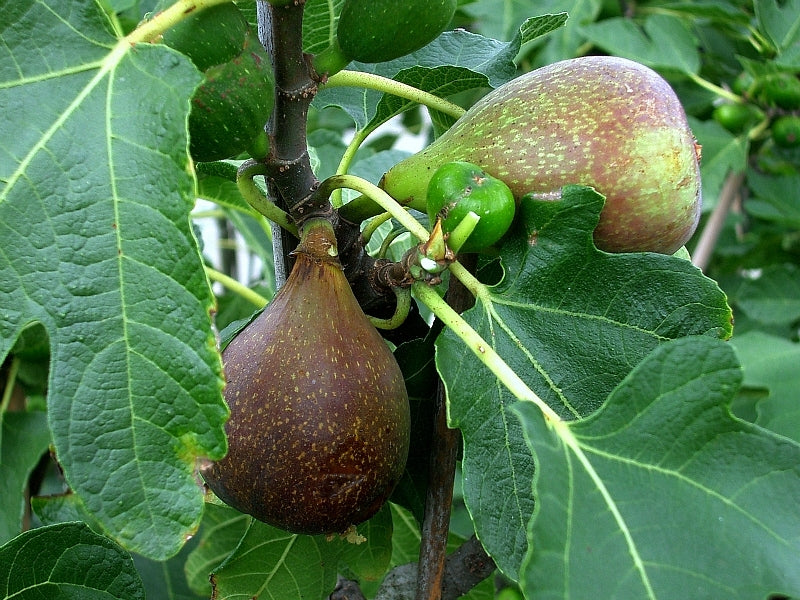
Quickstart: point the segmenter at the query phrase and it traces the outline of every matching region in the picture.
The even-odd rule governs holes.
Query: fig
[[[480,167],[463,161],[456,161],[440,166],[430,180],[427,192],[427,209],[431,223],[441,217],[443,233],[448,234],[455,230],[469,212],[475,213],[480,219],[472,232],[458,250],[462,252],[477,252],[496,243],[508,230],[513,220],[516,207],[512,192],[505,183],[483,171]]]
[[[369,63],[385,62],[413,52],[428,44],[442,33],[453,17],[457,6],[457,0],[405,0],[401,3],[394,0],[345,0],[340,15],[337,27],[337,36],[339,45],[342,51],[349,59]]]
[[[769,106],[777,106],[784,109],[791,110],[800,108],[800,80],[796,75],[789,73],[774,73],[761,79],[756,82],[756,94],[760,100]]]
[[[772,137],[776,145],[782,148],[797,148],[800,144],[800,116],[790,115],[785,115],[778,118],[772,123],[771,130]]]
[[[242,52],[230,61],[211,67],[205,71],[205,79],[196,90],[191,100],[191,110],[188,121],[190,142],[190,153],[195,161],[208,162],[232,158],[246,151],[256,158],[260,158],[267,153],[263,149],[266,139],[265,125],[274,107],[274,79],[270,59],[255,35],[251,33],[247,38]]]
[[[593,56],[561,61],[520,76],[484,96],[430,146],[392,167],[384,176],[381,186],[392,196],[418,210],[426,211],[425,195],[429,180],[439,166],[450,161],[470,161],[507,183],[517,199],[530,192],[545,198],[558,197],[562,185],[581,184],[593,186],[607,198],[594,237],[597,247],[610,252],[649,251],[672,254],[690,238],[699,220],[701,204],[699,148],[690,130],[683,107],[669,84],[651,69],[630,60],[615,57]]]
[[[376,514],[403,473],[408,452],[410,424],[409,405],[403,376],[390,348],[363,313],[348,284],[339,261],[332,226],[322,219],[311,219],[304,225],[290,276],[268,306],[237,335],[224,350],[222,356],[227,383],[224,393],[231,414],[226,426],[229,448],[226,457],[202,469],[208,486],[227,504],[272,525],[297,534],[338,534]]]
[[[725,103],[716,107],[713,112],[713,119],[732,133],[740,133],[747,127],[763,117],[763,113],[756,107],[748,104],[743,104]]]
[[[231,2],[199,10],[165,32],[162,37],[163,43],[188,56],[200,71],[205,71],[209,68],[232,60],[242,52],[249,29],[247,20],[239,8]],[[167,1],[165,7],[172,3]]]

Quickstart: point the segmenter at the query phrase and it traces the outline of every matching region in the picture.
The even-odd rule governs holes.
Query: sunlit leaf
[[[538,505],[530,526],[530,549],[523,569],[522,586],[534,598],[573,598],[699,600],[766,598],[772,594],[800,595],[800,517],[796,504],[786,499],[800,497],[800,445],[732,417],[728,406],[741,380],[741,369],[730,345],[706,336],[674,340],[655,349],[612,393],[602,411],[585,420],[553,428],[533,403],[516,404],[537,463],[535,489]]]
[[[106,530],[129,549],[157,559],[176,553],[199,522],[203,497],[192,474],[196,456],[220,457],[226,449],[222,424],[228,412],[221,399],[220,363],[210,322],[212,299],[188,216],[194,202],[194,183],[187,171],[186,119],[191,95],[201,76],[186,59],[165,47],[117,40],[100,8],[95,3],[60,0],[2,0],[4,56],[0,63],[0,140],[0,359],[23,329],[36,321],[45,327],[53,349],[47,412],[57,456],[69,485]]]
[[[670,339],[696,333],[725,338],[731,334],[731,312],[719,287],[686,260],[650,253],[608,254],[597,250],[590,241],[604,199],[587,188],[567,187],[561,201],[523,202],[519,210],[519,225],[501,249],[506,275],[463,316],[527,384],[566,419],[584,418],[600,407],[607,395],[653,348]],[[450,424],[461,429],[465,442],[463,468],[465,501],[474,520],[479,538],[504,572],[514,579],[527,547],[524,530],[535,505],[530,489],[535,464],[516,418],[508,412],[515,399],[449,328],[437,341],[437,366],[447,388]]]

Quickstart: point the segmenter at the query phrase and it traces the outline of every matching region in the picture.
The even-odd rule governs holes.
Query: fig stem
[[[457,253],[473,232],[481,217],[471,210],[466,214],[462,220],[450,233],[447,239],[447,246],[455,253]]]
[[[369,198],[390,214],[413,235],[421,241],[427,241],[429,233],[422,224],[418,221],[401,205],[391,196],[379,187],[360,177],[350,174],[332,175],[321,183],[315,194],[321,194],[328,196],[336,189],[345,188],[354,190]]]
[[[336,175],[342,174],[346,174],[360,146],[375,128],[373,127],[367,127],[356,132],[350,142],[347,146],[339,163],[336,170]],[[335,208],[339,208],[343,205],[341,189],[336,189],[331,197],[331,203]]]
[[[735,103],[740,104],[744,103],[744,99],[740,96],[732,92],[714,84],[694,73],[688,72],[687,74],[692,81],[699,86],[723,98]]]
[[[268,199],[255,182],[253,178],[259,175],[265,175],[267,171],[264,164],[253,160],[247,160],[239,167],[236,180],[237,187],[245,201],[259,213],[291,233],[297,238],[298,230],[296,226],[291,220],[288,214]]]
[[[213,268],[206,266],[205,271],[208,278],[212,281],[218,282],[231,291],[239,295],[259,308],[263,308],[268,303],[268,299],[262,296],[235,279]]]
[[[546,419],[552,423],[560,423],[564,420],[531,389],[490,345],[460,315],[441,298],[434,288],[422,282],[417,281],[412,284],[412,290],[418,299],[424,303],[433,313],[459,337],[483,364],[487,366],[503,385],[519,400],[533,402],[541,411]]]
[[[386,212],[374,218],[367,223],[361,233],[362,244],[366,246],[369,242],[372,236],[379,227],[392,218],[390,213]]]
[[[143,22],[124,38],[124,43],[131,44],[151,41],[189,16],[201,10],[217,5],[226,3],[231,0],[178,0],[166,9],[155,14],[152,19]]]
[[[407,318],[410,310],[411,302],[411,293],[410,288],[392,287],[396,297],[396,305],[394,313],[391,317],[383,319],[367,315],[368,318],[375,328],[387,330],[395,329],[401,325]]]
[[[441,112],[457,119],[461,117],[467,110],[440,97],[407,84],[385,77],[371,73],[342,70],[328,78],[321,88],[336,87],[357,87],[371,89],[403,98]]]

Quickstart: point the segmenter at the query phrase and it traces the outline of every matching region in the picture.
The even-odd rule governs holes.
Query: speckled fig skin
[[[298,534],[336,534],[373,516],[382,506],[403,473],[408,452],[410,422],[408,398],[401,370],[385,342],[363,313],[346,280],[336,253],[335,239],[328,222],[312,221],[305,228],[290,277],[265,310],[237,335],[222,353],[227,384],[224,395],[232,414],[226,426],[229,445],[228,455],[202,472],[209,486],[224,502],[267,523]]]
[[[597,247],[612,252],[649,251],[671,254],[681,247],[696,229],[701,207],[699,152],[679,100],[667,82],[650,68],[626,59],[601,56],[564,60],[522,75],[485,96],[429,147],[395,166],[385,174],[382,186],[390,195],[424,212],[427,183],[436,168],[455,159],[475,163],[508,184],[518,199],[530,191],[547,198],[556,197],[565,184],[589,184],[607,197],[594,237]]]

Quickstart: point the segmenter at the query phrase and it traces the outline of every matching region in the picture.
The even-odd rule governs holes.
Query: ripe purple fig
[[[222,354],[226,379],[225,397],[232,414],[226,426],[229,448],[227,455],[202,472],[207,484],[224,502],[269,524],[298,534],[338,534],[374,515],[385,502],[404,470],[409,444],[410,417],[408,399],[402,373],[390,349],[362,311],[349,286],[338,259],[333,231],[328,222],[319,219],[310,221],[304,226],[290,277],[268,306],[230,342]]]
[[[651,69],[630,60],[601,56],[564,60],[520,76],[486,95],[430,146],[394,166],[385,175],[381,186],[398,200],[425,212],[425,194],[429,179],[440,165],[453,161],[469,161],[504,181],[518,199],[531,192],[546,198],[557,196],[562,186],[569,184],[589,184],[607,197],[594,237],[597,247],[610,252],[649,251],[672,254],[689,239],[697,226],[701,204],[699,151],[680,101],[667,82]]]

